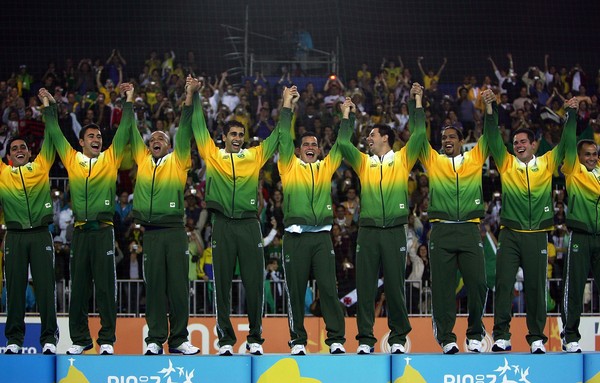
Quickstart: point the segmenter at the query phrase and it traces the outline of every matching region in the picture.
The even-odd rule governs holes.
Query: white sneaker
[[[534,341],[531,345],[531,353],[534,354],[545,354],[546,352],[546,350],[542,340],[536,340],[538,341]]]
[[[201,351],[199,348],[192,345],[189,341],[186,341],[182,343],[177,347],[173,348],[169,348],[169,353],[174,354],[192,355],[197,354]]]
[[[5,350],[5,354],[18,354],[22,353],[22,347],[15,344],[11,344],[7,345]]]
[[[510,340],[500,339],[499,339],[495,341],[493,346],[492,349],[493,352],[502,352],[509,351],[512,349],[511,342]]]
[[[145,355],[159,355],[163,354],[163,347],[155,343],[151,343],[147,345],[147,349],[146,350]]]
[[[396,343],[392,345],[390,351],[391,354],[404,354],[406,351],[405,346],[401,344]]]
[[[468,339],[467,342],[467,350],[470,352],[480,353],[482,350],[482,342],[478,340],[472,339]]]
[[[452,342],[443,346],[443,354],[455,354],[459,352],[459,349],[457,343],[453,342]]]
[[[79,355],[83,353],[85,351],[90,350],[93,346],[93,344],[89,344],[84,346],[77,345],[73,345],[67,350],[66,354],[69,355]]]
[[[102,355],[113,355],[114,353],[114,349],[112,345],[108,344],[104,344],[100,346],[100,350],[99,354]]]
[[[263,355],[263,349],[261,344],[257,343],[247,343],[246,345],[246,349],[248,350],[250,354],[260,356],[258,355]]]
[[[221,346],[218,351],[218,355],[223,356],[232,356],[233,354],[233,347],[230,345],[223,345],[225,346]]]
[[[583,351],[582,350],[578,342],[571,342],[564,345],[563,346],[563,350],[568,353],[580,353]]]
[[[44,344],[42,351],[43,354],[50,355],[55,355],[56,353],[56,345],[55,345],[51,343],[48,343]]]
[[[361,355],[370,354],[374,351],[374,348],[368,345],[364,344],[360,344],[358,347],[357,352],[357,354]]]
[[[329,349],[330,354],[345,354],[346,352],[345,348],[344,347],[341,343],[332,343],[330,346],[330,351]]]
[[[304,345],[298,344],[296,345],[294,345],[291,350],[291,355],[298,355],[298,356],[302,355],[306,355],[306,349]]]

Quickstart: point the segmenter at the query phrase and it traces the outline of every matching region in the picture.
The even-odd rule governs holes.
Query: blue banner
[[[22,382],[49,383],[54,383],[55,379],[56,357],[52,355],[45,355],[39,354],[37,355],[0,355],[0,381],[5,383]]]
[[[584,379],[583,381],[587,383],[600,383],[600,354],[596,353],[584,353],[583,371]]]
[[[392,383],[514,383],[560,382],[565,383],[577,383],[582,382],[583,374],[583,354],[575,354],[553,353],[542,355],[537,355],[517,353],[501,353],[499,354],[473,354],[451,355],[412,354],[392,356]]]
[[[32,354],[41,353],[42,349],[40,343],[41,328],[41,324],[39,323],[26,323],[26,328],[23,346],[23,354]],[[5,335],[5,323],[0,323],[0,353],[4,353],[7,342]]]
[[[209,356],[182,356],[178,355],[156,356],[110,356],[94,355],[72,356],[57,356],[56,381],[60,383],[176,383],[250,382],[251,368],[251,356],[233,356],[229,357]]]

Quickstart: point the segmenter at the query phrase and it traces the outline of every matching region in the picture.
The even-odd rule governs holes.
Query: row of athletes
[[[41,342],[44,353],[55,354],[58,335],[55,310],[52,241],[46,225],[52,220],[48,175],[56,150],[68,171],[73,209],[76,219],[71,258],[72,292],[68,323],[72,342],[67,354],[79,354],[93,347],[87,320],[89,299],[95,287],[101,321],[97,342],[103,355],[114,353],[116,318],[114,242],[112,223],[116,176],[126,143],[130,142],[138,170],[133,211],[135,219],[146,228],[144,262],[147,297],[147,322],[146,355],[162,354],[166,342],[170,353],[195,354],[201,351],[189,342],[186,326],[189,317],[188,262],[182,198],[187,173],[191,166],[190,143],[193,134],[200,154],[207,164],[206,204],[213,213],[212,236],[219,355],[232,355],[237,340],[230,319],[230,293],[235,263],[239,261],[249,321],[248,352],[262,355],[263,257],[261,229],[257,216],[258,171],[279,148],[278,165],[285,195],[283,261],[289,305],[290,346],[292,355],[306,354],[307,335],[303,324],[305,287],[312,269],[318,284],[327,334],[326,342],[332,354],[345,353],[344,320],[335,285],[335,260],[329,232],[332,224],[331,199],[331,178],[344,157],[359,175],[362,187],[356,266],[358,299],[358,354],[371,354],[376,341],[373,331],[378,272],[382,265],[388,304],[389,346],[392,353],[404,353],[410,327],[403,289],[406,254],[407,192],[408,175],[418,158],[429,172],[431,203],[429,214],[433,224],[430,240],[434,336],[446,355],[459,352],[453,328],[456,318],[454,290],[459,270],[468,292],[467,350],[480,353],[485,332],[482,319],[487,294],[483,250],[477,224],[484,214],[481,180],[482,165],[491,153],[502,176],[504,193],[497,263],[493,351],[510,351],[511,294],[518,266],[524,269],[528,335],[532,353],[545,353],[546,232],[552,229],[551,176],[562,162],[571,201],[567,223],[574,230],[566,268],[563,347],[568,352],[580,352],[578,327],[585,281],[590,268],[600,254],[599,217],[600,172],[596,144],[588,140],[576,143],[575,128],[576,99],[567,101],[567,118],[560,143],[544,156],[535,157],[536,141],[533,132],[522,128],[513,133],[514,155],[509,154],[498,131],[496,98],[490,90],[483,93],[486,106],[483,136],[472,150],[462,154],[463,132],[450,126],[442,130],[442,154],[435,152],[426,139],[421,85],[414,83],[410,93],[411,138],[401,150],[393,152],[394,133],[388,126],[376,125],[367,138],[371,156],[361,153],[351,142],[355,119],[355,105],[347,98],[342,107],[343,117],[337,141],[325,158],[319,161],[320,149],[314,133],[302,134],[295,149],[291,133],[293,108],[299,96],[296,87],[284,88],[280,122],[270,136],[257,147],[243,149],[245,127],[233,121],[225,125],[223,133],[224,149],[217,148],[206,126],[199,95],[200,81],[188,76],[182,117],[172,153],[168,135],[154,131],[146,148],[135,126],[132,107],[134,86],[122,83],[121,90],[127,97],[123,117],[111,146],[101,153],[102,139],[98,126],[88,125],[80,132],[81,153],[72,149],[58,127],[55,101],[46,89],[40,90],[46,126],[45,139],[41,153],[32,163],[26,141],[14,138],[8,147],[12,166],[4,165],[0,172],[0,197],[5,208],[7,231],[5,248],[8,301],[6,353],[20,353],[24,336],[24,300],[28,263],[36,286],[42,324]],[[597,281],[600,270],[593,269]]]

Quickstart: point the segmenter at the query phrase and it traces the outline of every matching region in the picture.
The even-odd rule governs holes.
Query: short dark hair
[[[581,139],[577,144],[577,153],[580,154],[580,152],[582,149],[583,145],[587,144],[596,146],[596,150],[598,147],[598,146],[594,140],[588,139]]]
[[[464,139],[464,136],[462,131],[463,130],[458,127],[451,125],[447,125],[441,129],[442,136],[447,129],[452,129],[456,131],[458,136],[461,141]]]
[[[13,136],[7,143],[6,150],[9,155],[11,151],[10,149],[14,141],[20,140],[24,141],[28,148],[29,151],[29,146],[27,140],[20,136]]]
[[[315,137],[317,140],[317,144],[319,140],[316,133],[312,131],[305,131],[296,141],[296,147],[300,147],[302,144],[303,138],[308,137]]]
[[[79,134],[79,139],[84,139],[87,130],[91,129],[95,129],[101,131],[100,127],[96,124],[92,123],[89,124],[84,126],[81,130]]]
[[[513,133],[511,138],[511,142],[514,142],[514,137],[518,134],[519,134],[523,133],[527,135],[530,142],[532,143],[536,141],[535,135],[533,131],[527,128],[519,128]]]
[[[226,123],[223,128],[223,134],[226,136],[232,127],[236,127],[244,129],[244,134],[245,132],[245,126],[240,122],[235,120],[231,120]]]
[[[393,147],[395,140],[395,134],[393,130],[390,126],[382,124],[375,124],[371,130],[377,128],[380,135],[382,136],[387,135],[388,137],[388,143],[390,147]]]

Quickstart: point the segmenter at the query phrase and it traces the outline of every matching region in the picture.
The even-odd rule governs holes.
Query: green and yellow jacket
[[[402,225],[408,222],[408,215],[410,210],[408,192],[408,176],[416,161],[426,138],[424,108],[420,108],[414,112],[414,120],[410,123],[415,125],[414,131],[407,143],[402,149],[396,152],[390,151],[380,158],[374,155],[369,156],[359,151],[350,141],[353,128],[353,123],[342,124],[337,141],[341,148],[343,155],[359,176],[361,184],[361,207],[359,225],[364,226],[385,228]]]
[[[596,166],[592,171],[588,171],[586,167],[579,162],[576,143],[570,142],[566,144],[564,164],[561,169],[566,178],[567,193],[569,197],[567,217],[566,222],[569,229],[596,235],[600,235],[600,166]]]
[[[21,230],[45,226],[53,222],[53,208],[50,195],[49,172],[55,158],[55,150],[46,128],[41,150],[34,161],[19,167],[9,166],[0,161],[0,200],[2,204],[7,229]],[[44,110],[44,115],[57,113],[55,103]]]
[[[419,158],[426,169],[429,177],[429,219],[433,221],[476,222],[485,215],[485,210],[482,187],[482,168],[488,156],[488,148],[485,137],[481,137],[475,146],[470,150],[455,157],[449,157],[434,150],[429,143],[425,142]]]
[[[497,103],[493,103],[493,114],[485,116],[485,125],[491,128],[484,130],[484,137],[487,137],[491,153],[495,161],[501,176],[503,193],[502,200],[501,225],[517,231],[544,231],[552,229],[554,212],[552,200],[552,178],[555,171],[560,166],[565,154],[565,148],[574,146],[575,138],[576,118],[574,109],[567,109],[567,119],[559,144],[550,151],[539,157],[534,156],[528,163],[523,163],[513,155],[509,154],[498,129],[494,129],[498,124]]]
[[[133,124],[130,128],[132,153],[134,159],[138,166],[137,177],[134,193],[133,214],[134,219],[142,224],[171,227],[182,227],[184,215],[184,192],[188,172],[191,168],[190,140],[192,136],[191,125],[193,106],[184,106],[178,131],[175,137],[174,150],[161,158],[155,159],[142,139],[138,129]]]
[[[121,121],[110,147],[104,151],[96,158],[90,158],[72,148],[63,135],[58,124],[56,113],[46,113],[46,128],[69,175],[69,185],[72,207],[77,223],[83,223],[91,221],[99,221],[112,222],[115,209],[116,185],[117,171],[123,158],[125,145],[129,142],[130,132],[130,125],[134,124],[134,116],[131,102],[126,102],[124,106]]]
[[[291,117],[292,113],[290,109],[284,107],[280,116],[280,135],[279,150],[280,154],[278,165],[283,187],[284,197],[283,203],[284,209],[284,223],[286,227],[292,225],[303,225],[318,226],[331,225],[333,221],[331,194],[331,178],[341,163],[342,156],[338,142],[334,144],[329,153],[323,160],[319,160],[314,163],[306,163],[294,155],[295,149],[291,133]],[[342,124],[353,124],[353,120],[342,120]]]
[[[229,153],[217,147],[212,139],[206,125],[199,96],[195,94],[193,103],[192,128],[200,155],[206,164],[206,185],[205,198],[208,209],[219,212],[227,217],[235,219],[257,217],[258,209],[258,192],[259,173],[261,168],[274,153],[277,147],[279,136],[279,124],[259,146],[241,150],[237,153]]]

